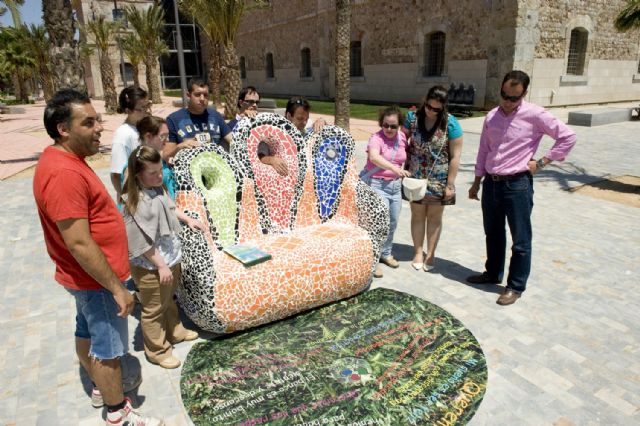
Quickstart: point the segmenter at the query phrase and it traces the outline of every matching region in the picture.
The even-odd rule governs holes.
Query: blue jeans
[[[100,360],[111,360],[122,356],[127,352],[128,332],[128,324],[127,317],[122,318],[117,315],[118,307],[111,292],[105,289],[95,290],[76,290],[67,288],[66,290],[75,298],[77,314],[75,337],[91,340],[89,355]]]
[[[533,206],[533,180],[531,174],[526,174],[513,180],[499,181],[493,181],[488,175],[483,180],[482,202],[483,221],[486,240],[487,259],[485,265],[486,272],[491,278],[501,281],[503,276],[504,270],[506,243],[505,218],[509,225],[513,243],[506,287],[521,292],[525,290],[531,267],[532,249],[532,239],[531,214]]]
[[[389,209],[390,217],[390,227],[388,236],[382,247],[381,253],[381,257],[386,257],[392,254],[393,239],[402,205],[402,199],[401,192],[402,188],[401,183],[401,179],[397,179],[389,181],[381,179],[375,179],[371,179],[371,188],[382,197]]]

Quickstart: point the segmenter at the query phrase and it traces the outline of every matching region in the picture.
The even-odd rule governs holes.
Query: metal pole
[[[180,29],[180,25],[178,9],[178,0],[173,0],[174,10],[174,16],[176,28],[177,37],[176,38],[178,54],[178,62],[180,78],[180,81],[182,96],[183,107],[187,108],[187,96],[186,94],[187,90],[186,75],[184,59],[184,55],[182,38]]]
[[[126,77],[125,66],[121,41],[120,34],[120,30],[118,30],[117,42],[119,50],[120,59],[120,63],[121,77],[123,83],[123,87],[127,87],[127,81]],[[122,17],[120,14],[117,3],[117,0],[114,0],[114,13],[116,13],[118,21],[122,22]]]

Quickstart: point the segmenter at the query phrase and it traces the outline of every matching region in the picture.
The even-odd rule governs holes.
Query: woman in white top
[[[116,192],[116,201],[121,207],[122,183],[122,176],[123,171],[127,165],[128,159],[132,151],[140,145],[140,138],[136,126],[139,120],[151,114],[151,102],[147,96],[147,92],[139,87],[130,86],[123,89],[119,96],[118,113],[125,113],[127,116],[124,123],[116,129],[113,137],[112,144],[110,175],[112,184]]]

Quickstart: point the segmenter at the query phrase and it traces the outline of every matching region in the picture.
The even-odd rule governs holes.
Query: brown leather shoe
[[[373,273],[373,277],[376,278],[381,278],[383,277],[383,273],[379,265],[378,265],[374,271]]]
[[[503,306],[510,305],[516,302],[516,300],[520,298],[521,297],[521,293],[515,290],[508,288],[506,288],[503,292],[498,298],[496,303]]]
[[[501,281],[491,277],[486,273],[488,272],[484,272],[481,274],[473,275],[466,278],[466,282],[473,284],[499,284],[502,282]]]
[[[395,268],[394,269],[399,267],[399,264],[397,260],[391,255],[390,256],[382,257],[380,258],[380,262],[386,265],[391,268]]]
[[[181,364],[180,360],[175,357],[172,355],[156,363],[161,367],[167,369],[173,369],[178,368]]]

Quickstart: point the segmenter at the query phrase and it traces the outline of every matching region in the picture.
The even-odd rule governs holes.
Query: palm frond
[[[638,28],[640,28],[640,0],[627,0],[627,6],[619,13],[614,22],[614,25],[617,30],[621,32],[624,32]]]

